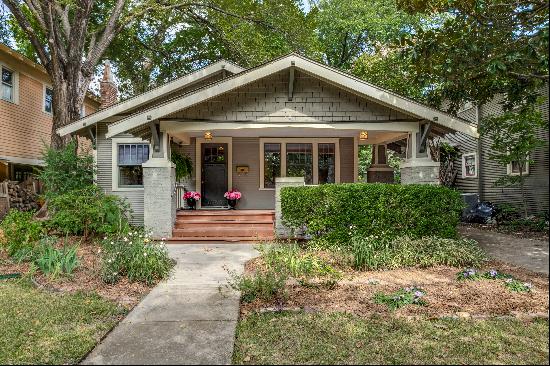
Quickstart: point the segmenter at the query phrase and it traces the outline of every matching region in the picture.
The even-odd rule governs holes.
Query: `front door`
[[[227,202],[223,195],[227,191],[228,185],[227,158],[227,144],[223,143],[219,144],[215,143],[203,143],[201,151],[202,160],[201,193],[202,191],[201,207],[227,207]]]

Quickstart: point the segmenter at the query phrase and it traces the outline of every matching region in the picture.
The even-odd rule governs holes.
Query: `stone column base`
[[[434,161],[429,158],[415,158],[411,159],[408,159],[402,163],[400,167],[401,177],[401,184],[433,184],[437,185],[440,184],[439,177],[440,163]]]
[[[386,164],[375,164],[371,165],[367,171],[367,183],[394,183],[394,169]]]
[[[275,179],[275,233],[277,237],[282,237],[286,238],[291,236],[292,233],[290,229],[283,225],[282,219],[281,200],[281,195],[280,195],[282,187],[301,186],[305,185],[305,177],[279,177]]]
[[[175,165],[171,162],[164,158],[152,158],[142,164],[143,170],[144,200],[144,228],[151,231],[154,238],[171,238],[176,216],[175,181]]]

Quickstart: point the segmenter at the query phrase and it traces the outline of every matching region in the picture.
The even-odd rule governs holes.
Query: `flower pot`
[[[187,205],[188,205],[190,210],[195,210],[196,208],[196,200],[193,198],[188,198],[186,199]]]
[[[234,210],[237,203],[237,200],[235,200],[227,199],[227,200],[229,207],[230,210]]]

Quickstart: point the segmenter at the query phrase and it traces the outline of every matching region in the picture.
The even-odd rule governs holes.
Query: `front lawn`
[[[0,364],[73,364],[79,362],[120,319],[127,311],[112,302],[95,295],[85,295],[81,293],[71,294],[61,294],[48,292],[34,288],[23,280],[15,281],[0,281]]]
[[[234,363],[239,364],[548,364],[548,320],[525,322],[510,319],[474,320],[437,319],[409,320],[392,317],[378,317],[364,318],[342,313],[327,313],[283,312],[250,315],[241,321],[237,329]]]

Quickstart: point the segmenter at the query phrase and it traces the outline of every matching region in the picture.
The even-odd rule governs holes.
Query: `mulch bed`
[[[498,316],[529,317],[548,317],[549,294],[548,277],[501,262],[493,261],[488,263],[480,270],[496,269],[500,272],[510,274],[519,280],[533,283],[533,291],[526,293],[512,292],[505,287],[502,280],[457,281],[456,277],[460,269],[442,266],[424,269],[406,269],[364,272],[346,271],[343,278],[334,288],[302,286],[294,281],[289,281],[286,286],[287,296],[283,302],[266,302],[257,300],[241,306],[241,317],[251,312],[282,309],[331,312],[348,312],[363,317],[369,317],[376,314],[384,316],[391,315],[406,317],[426,317],[430,318],[453,317],[467,317],[480,318]],[[386,305],[376,304],[373,299],[375,293],[382,292],[387,294],[408,286],[419,286],[426,292],[427,306],[408,305],[392,312]],[[247,271],[260,266],[257,261],[247,266]]]
[[[101,265],[100,260],[100,246],[89,241],[80,244],[77,253],[79,260],[79,265],[71,276],[63,276],[53,279],[45,275],[38,271],[33,275],[33,282],[36,286],[52,292],[64,292],[73,293],[77,292],[96,293],[100,296],[115,302],[124,307],[130,309],[134,307],[154,286],[148,286],[144,284],[136,282],[129,282],[124,276],[115,284],[105,284],[102,280],[100,274]],[[28,273],[30,267],[30,263],[13,263],[7,256],[5,252],[0,251],[0,273],[5,274],[19,272],[23,274]]]
[[[542,232],[527,230],[511,230],[505,226],[498,226],[494,224],[463,223],[460,224],[463,226],[476,228],[482,230],[494,232],[511,235],[519,238],[526,239],[534,239],[544,241],[549,241],[549,232]]]

